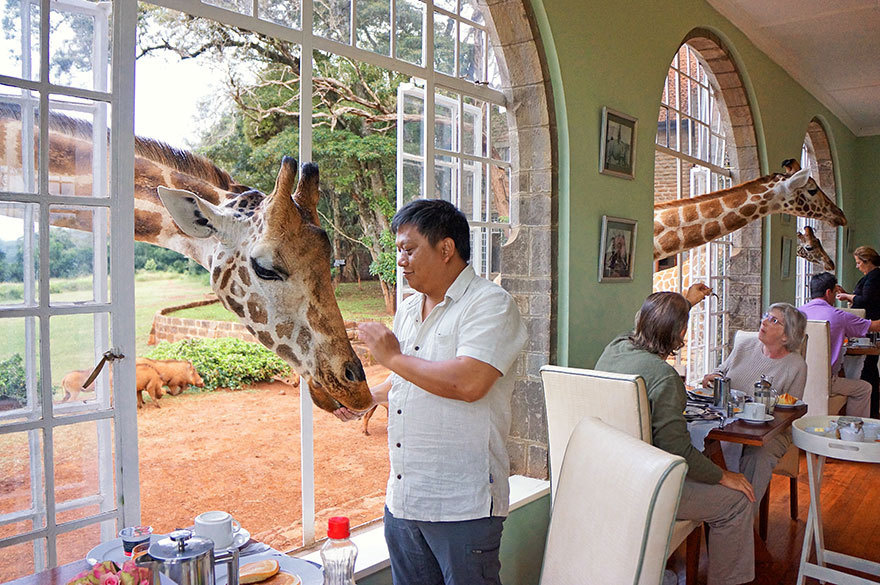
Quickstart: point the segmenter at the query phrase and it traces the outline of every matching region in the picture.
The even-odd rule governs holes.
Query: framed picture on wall
[[[612,282],[631,281],[633,277],[634,250],[637,230],[637,221],[633,220],[607,216],[603,216],[601,234],[599,260],[599,282]]]
[[[787,279],[791,277],[792,273],[792,264],[793,238],[782,236],[781,255],[781,259],[780,274],[782,279]]]
[[[634,179],[637,126],[637,119],[603,106],[600,147],[600,160],[599,169],[601,173],[628,179]]]

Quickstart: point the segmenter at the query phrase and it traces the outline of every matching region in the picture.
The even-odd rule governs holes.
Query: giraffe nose
[[[345,376],[348,381],[353,382],[363,382],[366,378],[362,365],[358,359],[347,363],[345,367]]]

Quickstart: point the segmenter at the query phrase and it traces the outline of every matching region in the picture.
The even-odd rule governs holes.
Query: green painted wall
[[[846,289],[851,291],[854,286],[862,275],[855,267],[851,250],[860,245],[866,245],[880,251],[880,136],[858,138],[854,168],[857,169],[855,176],[856,189],[859,195],[855,203],[854,214],[847,214],[851,220],[850,228],[850,249],[846,250],[841,263],[843,270],[841,282]]]
[[[702,0],[658,0],[654,2],[600,2],[596,0],[531,0],[547,59],[553,87],[559,147],[559,294],[558,363],[591,368],[609,339],[632,326],[633,315],[651,289],[652,258],[653,142],[663,81],[670,63],[684,36],[695,28],[707,28],[723,39],[734,56],[751,97],[763,173],[777,170],[782,159],[799,157],[808,122],[817,116],[826,126],[837,166],[839,201],[850,217],[865,215],[871,185],[878,185],[880,141],[856,138],[835,116],[753,45],[740,31]],[[601,110],[604,105],[639,118],[636,157],[636,179],[631,181],[599,174],[598,163]],[[597,276],[600,226],[602,214],[636,219],[639,223],[634,279],[631,283],[599,283]],[[794,224],[782,225],[778,217],[765,222],[765,302],[794,299],[794,279],[780,279],[781,236],[795,236]],[[867,233],[869,225],[876,226],[880,210],[870,209],[872,222],[866,217],[857,224]],[[865,168],[872,168],[873,180],[862,178]]]

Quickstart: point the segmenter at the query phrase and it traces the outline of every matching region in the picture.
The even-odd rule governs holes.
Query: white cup
[[[216,549],[223,549],[228,548],[232,545],[235,535],[240,529],[240,524],[232,518],[229,513],[222,511],[211,511],[200,514],[195,518],[194,527],[194,532],[198,536],[212,540]]]
[[[748,419],[757,420],[762,420],[765,418],[766,408],[765,404],[757,402],[750,402],[744,404],[743,411],[743,417]]]

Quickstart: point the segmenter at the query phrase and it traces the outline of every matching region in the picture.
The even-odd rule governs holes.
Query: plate
[[[707,399],[714,399],[714,391],[710,388],[696,387],[688,392],[692,394],[701,398]]]
[[[306,560],[288,556],[276,551],[267,552],[250,555],[240,558],[240,565],[243,565],[265,559],[275,559],[279,564],[280,570],[298,576],[301,580],[303,585],[323,585],[323,572],[320,567]],[[215,565],[215,585],[227,585],[226,563]]]
[[[794,404],[787,404],[777,403],[774,408],[784,408],[782,409],[793,408],[805,404],[802,400],[798,399]]]
[[[86,560],[91,563],[90,559],[97,561],[104,561],[108,560],[112,561],[121,567],[130,557],[125,556],[122,545],[121,538],[116,538],[100,544],[89,551],[86,556]],[[153,543],[166,536],[165,534],[152,534],[149,541]]]
[[[757,424],[765,423],[774,420],[774,416],[769,414],[765,414],[763,419],[758,419],[746,418],[742,413],[734,414],[734,418],[750,423]]]

